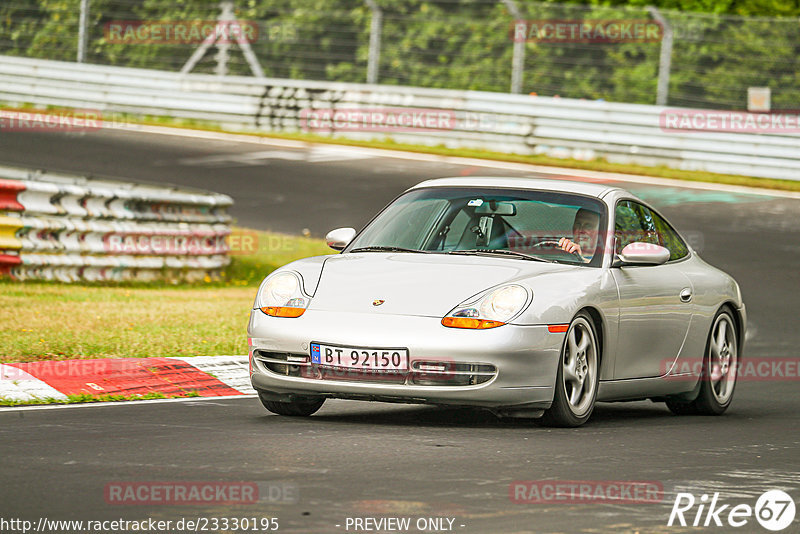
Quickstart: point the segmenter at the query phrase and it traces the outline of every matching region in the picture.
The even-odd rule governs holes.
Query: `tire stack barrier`
[[[133,184],[5,167],[0,167],[0,276],[20,280],[51,280],[65,282],[90,281],[149,281],[161,279],[178,282],[216,279],[229,263],[227,237],[230,233],[230,217],[226,210],[233,202],[227,195],[159,186]]]

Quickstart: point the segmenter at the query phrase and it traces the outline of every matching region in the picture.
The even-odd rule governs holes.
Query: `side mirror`
[[[352,241],[356,234],[356,229],[347,227],[345,228],[340,228],[330,231],[326,236],[326,242],[329,247],[335,250],[343,250]]]
[[[654,244],[642,242],[634,242],[625,246],[618,256],[618,260],[615,262],[615,266],[638,265],[661,265],[667,262],[670,257],[670,251],[664,247]]]

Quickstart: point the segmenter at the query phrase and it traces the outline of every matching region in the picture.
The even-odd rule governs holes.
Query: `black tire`
[[[694,400],[689,402],[667,398],[666,403],[668,409],[677,415],[721,415],[727,410],[732,400],[738,375],[739,359],[739,341],[737,324],[729,308],[723,307],[715,315],[707,341],[700,380],[700,387],[698,395]],[[719,380],[714,379],[719,376]]]
[[[591,316],[582,312],[574,318],[565,337],[558,365],[553,403],[544,413],[539,421],[542,425],[558,427],[577,427],[588,421],[593,411],[598,389],[600,352],[594,325]],[[573,377],[565,379],[564,368],[576,368],[572,372]],[[583,344],[585,340],[588,345],[583,350],[578,350]],[[576,395],[577,399],[571,400],[570,397]],[[576,390],[576,382],[581,389]]]
[[[319,410],[324,403],[325,398],[316,398],[300,399],[290,402],[285,402],[269,400],[259,391],[259,398],[265,408],[269,411],[276,414],[286,416],[310,416]]]

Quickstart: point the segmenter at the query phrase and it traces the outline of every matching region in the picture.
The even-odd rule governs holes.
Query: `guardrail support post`
[[[382,12],[380,8],[374,0],[365,0],[366,5],[371,9],[371,19],[367,77],[367,83],[376,84],[378,80],[379,67],[381,43],[382,23]]]
[[[522,25],[523,34],[526,34],[526,22],[522,14],[514,0],[501,0],[503,4],[507,7],[514,20],[512,69],[511,86],[511,93],[517,94],[522,92],[522,85],[524,69],[526,40],[517,38],[519,25]]]
[[[671,59],[673,44],[673,31],[671,26],[656,7],[648,5],[647,9],[653,17],[662,27],[663,33],[660,52],[659,67],[657,86],[656,105],[663,106],[667,105],[668,98],[671,63]]]
[[[77,53],[77,62],[81,63],[85,62],[87,44],[88,42],[88,29],[89,7],[89,0],[81,0],[80,6],[79,25],[79,31]]]

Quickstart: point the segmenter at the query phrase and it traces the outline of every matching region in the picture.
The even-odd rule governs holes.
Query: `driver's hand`
[[[565,251],[569,253],[577,253],[578,255],[582,255],[582,252],[580,246],[567,238],[561,238],[558,242],[559,246]]]

